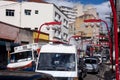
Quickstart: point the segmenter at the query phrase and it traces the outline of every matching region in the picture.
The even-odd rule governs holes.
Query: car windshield
[[[32,59],[32,51],[23,51],[25,52],[20,52],[11,54],[10,61],[11,62],[18,62],[27,61]]]
[[[63,71],[75,71],[75,65],[76,67],[75,60],[75,54],[70,54],[66,53],[68,54],[60,53],[40,53],[40,56],[38,64],[37,70],[48,70]]]
[[[87,59],[86,58],[85,63],[92,64],[97,64],[97,61],[93,59]]]

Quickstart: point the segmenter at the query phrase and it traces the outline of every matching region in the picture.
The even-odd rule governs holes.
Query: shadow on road
[[[96,75],[98,79],[99,80],[104,80],[104,77],[98,74]]]
[[[111,80],[115,79],[115,71],[112,71],[110,68],[110,70],[105,72],[104,75],[104,80]]]
[[[106,71],[105,71],[102,77],[100,74],[96,74],[96,75],[98,78],[98,80],[111,80],[115,79],[115,71],[110,70]]]

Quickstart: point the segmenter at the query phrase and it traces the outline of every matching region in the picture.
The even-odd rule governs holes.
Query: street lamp
[[[114,35],[115,49],[115,61],[116,75],[116,80],[119,80],[119,68],[118,66],[119,62],[119,58],[118,60],[119,56],[118,53],[119,55],[118,46],[118,34],[117,30],[118,28],[117,15],[114,3],[114,0],[109,0],[110,2],[113,15],[113,19],[114,31]]]
[[[113,52],[112,47],[112,42],[111,41],[112,39],[110,35],[110,30],[109,30],[107,22],[101,19],[87,19],[89,20],[84,20],[84,22],[104,22],[106,26],[108,32],[109,44],[110,50],[110,54],[112,66],[112,71],[113,69],[113,61],[112,50]]]
[[[112,56],[112,42],[111,41],[112,39],[110,35],[110,30],[109,30],[107,22],[101,19],[87,19],[89,20],[84,20],[84,22],[104,22],[106,26],[108,33],[109,42],[110,50],[110,55]],[[111,57],[111,58],[112,58],[113,57]]]
[[[39,27],[38,34],[36,41],[38,44],[38,41],[41,29],[44,25],[48,25],[46,26],[51,25],[61,25],[61,22],[48,22],[43,24]]]
[[[70,39],[73,38],[75,39],[78,38],[82,37],[78,35],[75,35],[71,36],[68,40],[68,44],[70,44]]]
[[[70,37],[69,36],[68,43],[69,45],[70,43],[70,39],[74,38],[75,39],[79,39],[83,36],[78,35],[74,35]],[[79,55],[81,53],[76,53]],[[81,49],[76,49],[79,50]]]

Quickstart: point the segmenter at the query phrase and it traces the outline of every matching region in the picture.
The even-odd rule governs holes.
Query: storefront
[[[34,42],[37,42],[37,38],[39,43],[44,44],[49,42],[49,34],[41,32],[39,35],[39,38],[38,36],[38,32],[33,32],[33,38]]]
[[[14,51],[14,47],[20,45],[18,44],[8,40],[3,40],[5,41],[1,40],[0,41],[0,66],[5,65],[7,65],[8,61],[8,52],[13,52]]]
[[[12,52],[14,51],[14,47],[17,46],[27,44],[36,42],[36,40],[38,36],[38,35],[37,31],[29,30],[31,29],[21,28],[17,27],[6,23],[0,22],[0,66],[3,65],[7,65],[9,56],[8,57],[8,53]],[[45,44],[48,43],[49,39],[49,34],[48,34],[41,32],[39,37],[38,39],[41,44]]]
[[[0,66],[3,65],[7,65],[8,61],[8,49],[10,53],[11,52],[15,49],[13,49],[14,47],[19,45],[19,44],[14,42],[16,39],[19,32],[19,28],[18,28],[15,26],[11,25],[1,22],[0,23]]]

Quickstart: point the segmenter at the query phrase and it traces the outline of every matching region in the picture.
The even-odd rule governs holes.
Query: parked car
[[[99,66],[100,62],[99,64],[99,59],[95,57],[87,57],[84,59],[85,61],[87,72],[94,72],[98,73],[100,68],[100,64]]]
[[[102,61],[102,55],[100,54],[94,54],[93,56],[99,59],[99,62],[101,65]]]
[[[106,56],[102,56],[102,62],[105,63],[107,62],[107,57]]]
[[[52,75],[44,73],[31,72],[29,71],[30,72],[22,71],[11,71],[3,70],[5,71],[0,71],[0,80],[55,80],[55,79]]]

